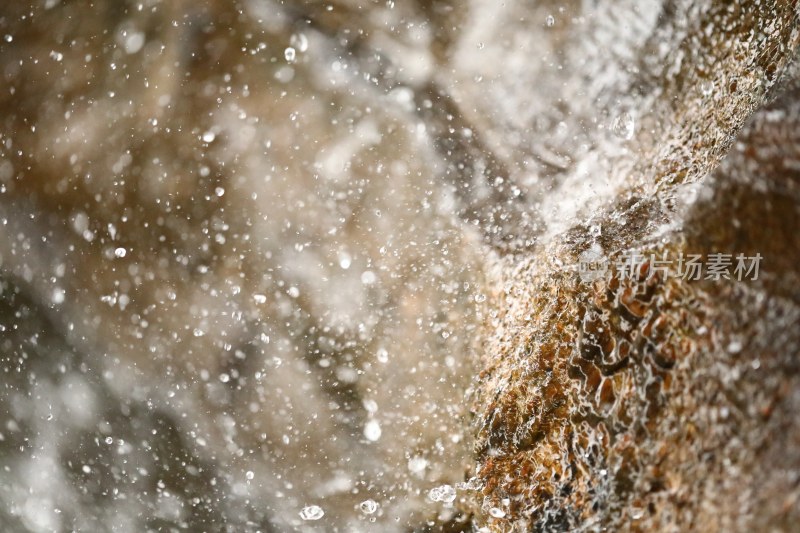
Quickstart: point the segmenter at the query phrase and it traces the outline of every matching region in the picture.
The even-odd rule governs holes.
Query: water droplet
[[[598,237],[600,236],[602,232],[602,228],[600,224],[595,224],[590,226],[590,234],[594,237]]]
[[[277,69],[274,76],[277,81],[281,83],[289,83],[294,79],[295,73],[294,69],[290,66],[285,65]]]
[[[202,136],[202,141],[206,143],[210,143],[214,141],[216,136],[214,132],[212,131],[206,131]]]
[[[368,499],[360,503],[360,507],[361,511],[365,514],[373,514],[377,510],[378,506],[377,502],[371,499]]]
[[[364,435],[366,439],[372,442],[379,440],[382,434],[382,430],[378,421],[373,419],[368,421],[365,425],[364,430]]]
[[[456,490],[451,486],[446,484],[440,486],[433,489],[429,492],[429,498],[433,501],[440,501],[446,503],[452,503],[456,498]]]
[[[417,456],[412,458],[408,462],[408,469],[413,473],[417,474],[421,474],[428,466],[428,462],[425,458]]]
[[[415,103],[415,97],[414,92],[410,87],[400,86],[402,87],[397,87],[391,90],[387,96],[405,110],[410,112],[414,110],[416,106]],[[376,211],[376,215],[380,217],[381,215],[379,211]]]
[[[625,111],[616,116],[612,124],[612,132],[618,137],[626,140],[630,140],[633,137],[635,129],[635,122],[633,114],[627,111]]]
[[[700,87],[701,93],[705,96],[709,96],[713,93],[715,86],[713,81],[709,80],[705,80],[700,83]]]
[[[547,27],[553,27],[555,24],[555,20],[554,16],[550,15],[548,15],[545,22]]]
[[[324,512],[322,508],[316,505],[305,506],[299,513],[301,519],[308,521],[318,520],[324,516]]]
[[[743,347],[741,342],[737,340],[733,340],[728,344],[727,349],[728,352],[734,354],[738,353],[742,350],[742,346]]]
[[[302,53],[307,51],[308,47],[308,40],[304,33],[294,33],[290,38],[290,45],[298,51]]]
[[[376,356],[378,361],[382,363],[387,363],[389,358],[389,354],[387,350],[384,348],[379,348],[377,351]]]
[[[124,40],[124,47],[127,54],[134,54],[139,51],[143,47],[145,40],[145,35],[140,32],[132,32],[127,35]]]
[[[57,305],[63,303],[65,299],[65,293],[64,289],[56,287],[53,291],[51,295],[51,299],[52,303]]]
[[[492,517],[497,518],[501,518],[505,517],[506,513],[501,509],[496,507],[492,507],[491,509],[490,507],[489,513]]]
[[[296,298],[300,296],[300,292],[298,288],[294,286],[292,286],[287,290],[287,294],[292,298]]]
[[[284,52],[284,56],[287,62],[292,63],[295,61],[296,57],[296,53],[295,48],[294,48],[290,46],[286,48]]]
[[[246,479],[249,480],[253,480],[254,478],[254,472],[252,471],[247,471],[245,475]]]
[[[127,255],[127,251],[124,247],[119,247],[115,249],[114,254],[117,258],[123,258]]]
[[[352,258],[348,253],[344,252],[339,252],[339,266],[344,270],[349,269],[352,263]]]

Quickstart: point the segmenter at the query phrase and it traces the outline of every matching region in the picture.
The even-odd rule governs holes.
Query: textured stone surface
[[[497,311],[489,325],[475,404],[480,495],[476,500],[480,522],[499,532],[510,525],[522,530],[623,529],[638,530],[791,530],[798,521],[798,446],[800,435],[797,418],[800,293],[797,288],[800,245],[797,234],[799,192],[797,135],[800,106],[794,74],[789,72],[777,99],[750,117],[723,161],[691,194],[678,189],[672,209],[648,197],[627,208],[623,199],[606,215],[595,219],[603,234],[593,238],[588,227],[574,229],[538,254],[501,261],[497,268],[500,280],[488,307]],[[648,261],[634,280],[612,267],[610,276],[591,283],[583,281],[574,268],[578,253],[592,244],[607,249],[612,266],[626,249],[676,259],[681,254],[761,254],[765,259],[757,281],[681,279],[673,262],[671,275],[650,270]],[[715,151],[691,153],[705,165]],[[501,519],[490,516],[492,508],[504,510]]]

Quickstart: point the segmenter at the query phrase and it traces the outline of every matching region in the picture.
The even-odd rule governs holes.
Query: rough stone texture
[[[496,268],[499,284],[486,306],[494,311],[483,352],[484,365],[475,397],[479,496],[476,501],[477,522],[497,531],[520,530],[628,529],[638,531],[791,531],[800,519],[798,393],[800,242],[798,235],[800,101],[793,67],[788,72],[775,100],[750,117],[723,161],[699,187],[659,190],[659,196],[640,198],[637,189],[593,221],[603,232],[594,238],[588,225],[574,229],[531,256],[501,259]],[[674,260],[681,254],[760,254],[766,258],[757,281],[681,279],[673,262],[670,275],[652,271],[647,260],[633,280],[614,266],[625,249]],[[613,275],[588,283],[574,269],[579,253],[592,245],[607,249]],[[718,147],[709,141],[676,158],[682,168],[713,166]],[[734,124],[743,121],[752,105],[750,95],[744,99]],[[663,179],[662,184],[686,180],[684,170],[669,170],[681,177]],[[503,510],[501,519],[490,515],[492,508]]]

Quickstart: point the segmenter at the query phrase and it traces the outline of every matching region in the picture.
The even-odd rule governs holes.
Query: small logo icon
[[[584,282],[591,282],[604,277],[608,270],[608,259],[599,245],[595,243],[589,248],[579,255],[578,271],[581,278]]]

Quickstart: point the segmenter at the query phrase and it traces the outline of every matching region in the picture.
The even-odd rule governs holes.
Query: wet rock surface
[[[497,311],[491,320],[475,404],[479,479],[483,488],[474,505],[490,529],[500,531],[511,525],[521,530],[625,529],[636,530],[791,530],[798,518],[797,408],[800,295],[795,287],[798,277],[798,188],[796,131],[798,119],[797,83],[791,68],[773,100],[749,118],[724,159],[698,187],[659,190],[659,196],[642,198],[634,192],[586,226],[573,229],[534,256],[504,260],[496,267],[501,280],[488,307]],[[763,264],[757,280],[709,279],[706,271],[696,280],[682,276],[677,258],[695,255],[706,259],[716,253],[773,258]],[[576,270],[582,250],[606,250],[608,274],[587,282]],[[681,163],[683,167],[712,164],[716,149],[706,144]],[[629,266],[631,250],[641,257],[637,269]]]

